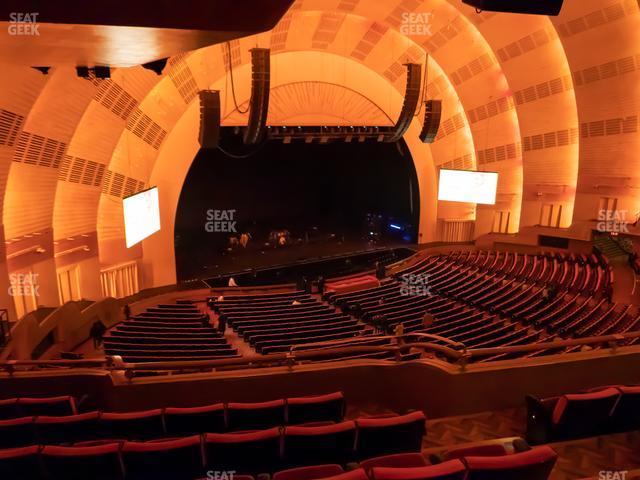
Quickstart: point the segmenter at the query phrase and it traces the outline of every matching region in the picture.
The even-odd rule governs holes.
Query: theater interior
[[[640,0],[112,0],[108,2],[1,0],[0,15],[0,480],[640,480]]]

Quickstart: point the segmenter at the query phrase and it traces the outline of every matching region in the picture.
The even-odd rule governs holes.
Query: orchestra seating
[[[629,305],[618,305],[610,301],[613,274],[605,257],[558,253],[524,254],[509,252],[467,250],[425,257],[413,265],[383,280],[380,286],[347,293],[328,292],[324,297],[331,303],[367,322],[375,324],[382,318],[387,331],[391,332],[397,324],[403,323],[405,333],[415,332],[436,335],[472,348],[511,346],[545,342],[559,338],[566,339],[626,332],[640,326],[640,313]],[[557,352],[553,348],[525,354],[529,357]],[[518,354],[485,357],[481,361],[512,358]],[[425,326],[423,319],[426,313],[432,314],[433,323]],[[579,347],[571,347],[561,351],[575,351]],[[445,341],[431,340],[441,344]]]
[[[213,308],[221,316],[226,318],[228,324],[250,345],[258,352],[265,354],[286,351],[296,345],[346,339],[367,334],[373,330],[347,314],[342,314],[333,307],[322,303],[312,296],[300,291],[290,293],[285,293],[254,295],[235,295],[225,297],[223,301],[213,298]]]
[[[555,252],[533,254],[482,250],[461,250],[421,257],[410,266],[380,280],[362,281],[363,276],[339,281],[350,287],[343,289],[328,289],[322,298],[301,290],[289,292],[229,295],[208,299],[209,307],[249,346],[258,354],[327,349],[327,356],[314,352],[314,361],[332,361],[353,359],[412,360],[421,357],[421,351],[346,353],[334,353],[329,349],[341,345],[392,345],[392,338],[380,336],[381,331],[391,335],[401,323],[405,334],[429,334],[427,341],[455,348],[465,347],[475,349],[540,344],[543,348],[545,342],[628,332],[640,327],[640,310],[633,306],[611,302],[613,274],[606,258],[595,253],[591,255]],[[239,356],[238,350],[209,325],[209,318],[192,303],[183,301],[148,309],[111,329],[105,339],[105,354],[120,356],[130,362],[231,358]],[[526,353],[503,353],[474,356],[472,361],[482,362],[578,351],[580,346],[558,348],[549,347]],[[428,312],[434,321],[424,324],[424,318]],[[638,339],[630,339],[627,344],[637,343]],[[414,335],[407,339],[421,340]]]
[[[221,334],[210,325],[208,316],[191,304],[178,303],[161,305],[149,309],[117,325],[108,332],[104,339],[105,355],[120,355],[125,362],[156,362],[190,360],[208,360],[240,357],[236,348],[232,347]]]
[[[545,398],[538,398],[534,396],[527,396],[527,440],[533,444],[537,444],[633,430],[640,428],[640,386],[612,386],[602,387],[588,391]]]

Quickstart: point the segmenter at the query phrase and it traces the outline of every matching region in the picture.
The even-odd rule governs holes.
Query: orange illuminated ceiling
[[[474,220],[476,236],[494,230],[496,216],[509,217],[508,234],[546,223],[574,236],[589,232],[602,198],[616,198],[619,210],[640,211],[640,135],[637,124],[640,107],[640,9],[637,0],[567,0],[559,17],[477,12],[457,0],[297,0],[271,30],[246,36],[246,31],[225,32],[230,42],[202,47],[200,32],[188,30],[181,32],[197,42],[188,47],[175,38],[150,38],[140,48],[124,34],[115,37],[126,45],[112,49],[121,66],[173,54],[161,76],[140,67],[113,68],[110,80],[86,80],[75,77],[75,57],[55,41],[46,48],[36,42],[52,40],[0,36],[0,122],[8,127],[0,131],[0,182],[5,238],[16,239],[35,232],[52,232],[54,240],[85,234],[98,234],[98,252],[89,252],[106,265],[151,256],[171,255],[171,238],[157,248],[125,249],[122,225],[121,197],[166,180],[168,218],[162,220],[171,236],[173,196],[192,159],[197,131],[197,91],[209,88],[221,89],[224,124],[243,124],[247,117],[236,112],[230,93],[229,62],[233,67],[237,99],[242,108],[250,94],[250,49],[257,46],[271,48],[272,88],[269,117],[271,123],[389,124],[398,117],[406,80],[403,62],[425,63],[428,55],[427,97],[442,99],[444,108],[440,132],[431,146],[416,141],[422,117],[416,117],[406,138],[418,172],[422,206],[421,241],[439,241],[436,221]],[[486,170],[500,173],[496,206],[438,205],[434,196],[437,167]],[[110,41],[85,34],[80,26],[70,36],[71,51],[86,41],[90,52],[109,55]],[[46,76],[26,66],[36,59],[57,63]],[[50,37],[63,35],[58,28]]]

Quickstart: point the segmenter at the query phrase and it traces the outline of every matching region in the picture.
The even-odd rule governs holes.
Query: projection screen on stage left
[[[123,207],[125,227],[125,231],[126,247],[129,248],[156,232],[160,230],[160,216],[158,194],[158,190],[156,186],[149,189],[130,196],[123,199]]]
[[[497,172],[483,172],[463,170],[457,170],[441,169],[440,174],[438,194],[438,200],[494,205],[496,201],[496,196],[498,177]]]

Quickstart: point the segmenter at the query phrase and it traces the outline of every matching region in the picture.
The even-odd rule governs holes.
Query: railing
[[[400,337],[369,337],[368,340],[379,338],[392,338],[403,340],[392,345],[339,345],[328,349],[324,342],[324,348],[297,350],[265,355],[251,359],[192,360],[165,362],[126,363],[118,356],[96,359],[74,360],[41,360],[26,361],[19,360],[0,362],[0,370],[10,374],[20,371],[38,370],[45,368],[95,368],[110,371],[123,371],[128,378],[133,378],[137,372],[180,372],[221,371],[286,366],[290,368],[309,360],[326,360],[329,355],[352,355],[391,352],[398,358],[410,349],[416,349],[436,353],[465,370],[469,362],[476,358],[486,358],[503,354],[527,353],[545,350],[552,350],[576,346],[605,344],[609,347],[611,354],[616,354],[624,347],[623,343],[629,340],[640,338],[640,330],[622,334],[588,337],[580,339],[545,342],[521,346],[468,349],[462,344],[450,341],[434,335],[415,333],[409,333]],[[416,342],[404,341],[416,336],[424,338],[447,341],[448,346],[430,342]],[[353,340],[359,343],[366,338],[359,337]],[[313,342],[306,347],[318,345]]]

